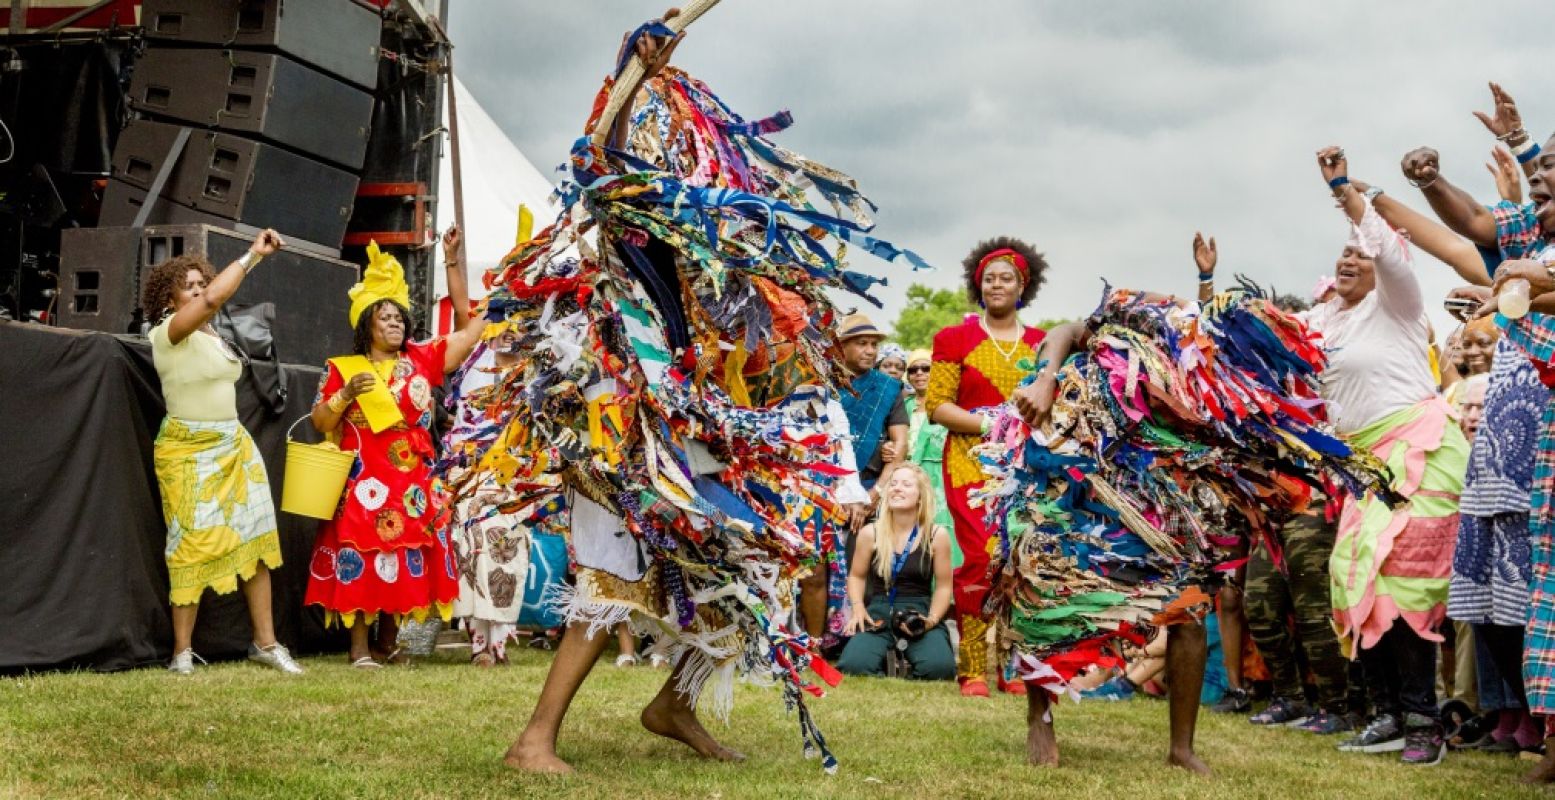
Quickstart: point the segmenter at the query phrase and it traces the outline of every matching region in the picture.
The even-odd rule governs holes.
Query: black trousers
[[[1398,619],[1387,633],[1370,649],[1362,650],[1360,658],[1364,667],[1368,697],[1378,714],[1387,713],[1398,715],[1413,713],[1437,719],[1438,715],[1435,687],[1437,645],[1420,637],[1404,620]]]

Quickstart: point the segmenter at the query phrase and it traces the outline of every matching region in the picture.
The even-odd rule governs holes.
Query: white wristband
[[[1530,137],[1521,144],[1511,148],[1511,152],[1516,156],[1520,156],[1525,154],[1535,148],[1538,144]]]

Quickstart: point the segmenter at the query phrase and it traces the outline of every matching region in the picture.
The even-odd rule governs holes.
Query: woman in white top
[[[155,266],[144,281],[142,307],[160,321],[149,335],[167,412],[154,445],[154,463],[167,529],[166,558],[169,572],[175,652],[169,670],[185,676],[194,670],[191,640],[201,597],[208,587],[222,594],[236,590],[241,578],[254,632],[248,658],[291,674],[302,672],[275,637],[272,617],[269,569],[281,565],[280,544],[268,478],[255,444],[238,419],[234,385],[243,372],[239,354],[219,338],[209,322],[259,261],[284,245],[274,230],[261,232],[247,253],[216,275],[203,255],[186,254]]]
[[[1405,240],[1378,215],[1368,198],[1350,184],[1343,151],[1332,146],[1317,153],[1321,172],[1351,223],[1351,235],[1335,267],[1336,297],[1309,312],[1308,323],[1322,334],[1330,362],[1322,377],[1324,398],[1333,406],[1333,423],[1354,447],[1370,451],[1393,469],[1393,488],[1408,501],[1393,509],[1374,496],[1347,499],[1330,565],[1330,587],[1338,629],[1361,654],[1377,715],[1365,730],[1342,748],[1371,752],[1374,748],[1395,749],[1402,738],[1404,763],[1435,764],[1445,751],[1434,689],[1437,628],[1444,618],[1468,446],[1438,391],[1430,366],[1424,304]]]

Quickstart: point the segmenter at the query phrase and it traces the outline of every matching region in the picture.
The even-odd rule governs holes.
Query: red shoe
[[[989,697],[989,691],[985,679],[967,679],[963,678],[959,679],[961,695],[964,697]]]
[[[1007,682],[1001,674],[997,681],[997,687],[1000,692],[1016,696],[1023,696],[1027,695],[1027,688],[1024,682],[1019,680],[1012,682]]]

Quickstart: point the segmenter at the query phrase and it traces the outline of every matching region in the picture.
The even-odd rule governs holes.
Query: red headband
[[[992,262],[1003,259],[1007,259],[1013,264],[1020,274],[1023,283],[1029,279],[1028,265],[1025,257],[1015,250],[1008,248],[1002,248],[993,251],[984,256],[979,262],[974,275],[974,281],[980,285],[986,267]]]

